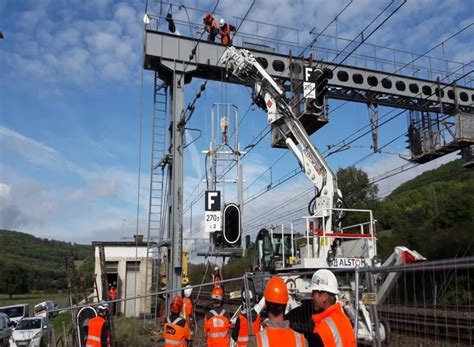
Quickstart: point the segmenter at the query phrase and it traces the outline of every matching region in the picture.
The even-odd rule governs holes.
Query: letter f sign
[[[206,191],[205,200],[205,211],[219,211],[221,210],[220,201],[220,191]]]

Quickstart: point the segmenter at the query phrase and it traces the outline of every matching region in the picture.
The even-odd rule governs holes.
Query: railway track
[[[380,317],[389,323],[391,331],[408,337],[423,338],[429,338],[437,341],[449,343],[466,343],[473,346],[474,340],[474,307],[470,306],[451,306],[447,305],[429,306],[413,306],[385,305],[379,308]],[[199,299],[195,306],[197,314],[201,316],[211,308],[211,292],[201,292]],[[230,312],[235,312],[240,303],[240,300],[226,297],[224,300],[224,306]]]
[[[396,332],[400,334],[417,338],[430,338],[436,341],[441,341],[455,343],[462,343],[466,342],[472,346],[474,339],[474,325],[471,308],[449,307],[402,307],[392,305],[388,307],[382,306],[379,310],[380,316],[389,323],[391,331]]]

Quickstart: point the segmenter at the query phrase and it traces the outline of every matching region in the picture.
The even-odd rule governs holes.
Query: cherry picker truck
[[[305,235],[297,237],[292,230],[285,230],[284,226],[271,227],[262,229],[257,236],[256,243],[258,250],[258,270],[278,273],[284,277],[291,294],[291,299],[287,309],[290,314],[310,304],[311,293],[308,289],[310,285],[311,272],[323,268],[337,269],[336,273],[338,277],[341,294],[339,298],[354,325],[359,342],[387,341],[389,328],[386,322],[378,320],[375,304],[381,304],[398,277],[395,273],[389,274],[377,292],[376,287],[379,280],[376,275],[365,276],[365,281],[355,280],[355,269],[362,267],[376,267],[381,265],[376,246],[375,221],[371,210],[349,209],[344,206],[342,194],[338,188],[336,176],[318,149],[313,145],[307,132],[285,97],[285,91],[265,70],[249,51],[231,46],[226,49],[220,61],[230,73],[252,87],[252,98],[255,104],[267,112],[267,118],[273,129],[279,132],[289,150],[294,154],[306,176],[314,185],[316,193],[310,204],[310,216],[305,217],[306,225]],[[421,255],[404,247],[397,247],[394,253],[384,265],[400,264],[409,260],[413,261],[424,260]],[[367,221],[355,225],[343,226],[343,218],[348,213],[357,213],[367,216]],[[374,294],[375,300],[371,305],[359,300],[361,293],[368,290]],[[256,283],[257,291],[265,285]],[[325,74],[320,69],[319,74]]]

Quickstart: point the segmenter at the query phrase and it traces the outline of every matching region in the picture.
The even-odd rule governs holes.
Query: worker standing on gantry
[[[221,37],[221,43],[226,46],[228,46],[232,45],[232,41],[230,36],[231,32],[236,32],[236,28],[232,25],[226,22],[224,18],[221,18],[220,21],[219,33]]]
[[[298,333],[290,328],[290,322],[284,319],[284,316],[289,297],[287,286],[282,278],[278,276],[273,276],[267,283],[264,292],[264,296],[268,315],[268,319],[262,323],[263,330],[255,333],[255,337],[250,338],[249,346],[268,347],[308,347],[307,342],[303,334]]]
[[[339,293],[338,284],[336,277],[330,270],[324,269],[320,269],[313,274],[311,284],[313,307],[316,312],[312,317],[315,327],[312,338],[312,346],[318,347],[323,346],[329,346],[352,347],[357,346],[354,332],[349,318],[346,316],[340,303],[336,302],[336,297]]]
[[[261,320],[260,316],[254,308],[252,308],[254,305],[254,297],[253,293],[249,290],[244,289],[241,293],[242,305],[242,309],[237,319],[234,327],[232,333],[232,339],[236,342],[238,347],[248,347],[249,337],[250,333],[254,334],[260,331],[261,327]],[[250,316],[252,321],[251,326],[252,332],[249,332],[248,315],[248,308],[251,308],[249,316]]]
[[[223,302],[224,294],[223,289],[219,286],[215,286],[212,291],[211,297],[213,308],[205,315],[204,330],[205,335],[207,338],[207,347],[228,347],[230,343],[230,315],[223,307]]]
[[[175,296],[172,301],[170,308],[171,314],[166,318],[166,322],[163,328],[163,336],[165,340],[165,347],[186,347],[188,343],[191,339],[191,334],[189,326],[184,318],[180,315],[183,307],[183,299],[179,296]]]
[[[207,40],[215,43],[215,39],[218,32],[217,23],[217,21],[216,21],[211,13],[207,13],[203,19],[203,24],[204,22],[205,29],[208,34],[208,36]]]

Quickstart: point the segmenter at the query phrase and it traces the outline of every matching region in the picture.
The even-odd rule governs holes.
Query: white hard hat
[[[337,279],[334,274],[330,271],[326,269],[320,269],[315,272],[312,277],[310,289],[312,291],[323,291],[328,292],[334,294],[339,294],[338,285]]]
[[[251,301],[253,298],[253,293],[249,290],[243,290],[241,293],[242,300],[245,301],[248,299]]]
[[[193,288],[188,285],[184,288],[184,296],[187,298],[191,297],[193,289]]]
[[[220,19],[220,24],[221,26],[225,24],[226,24],[225,19],[223,18]]]
[[[100,311],[110,310],[109,309],[109,305],[106,303],[102,303],[98,305],[97,309]]]

